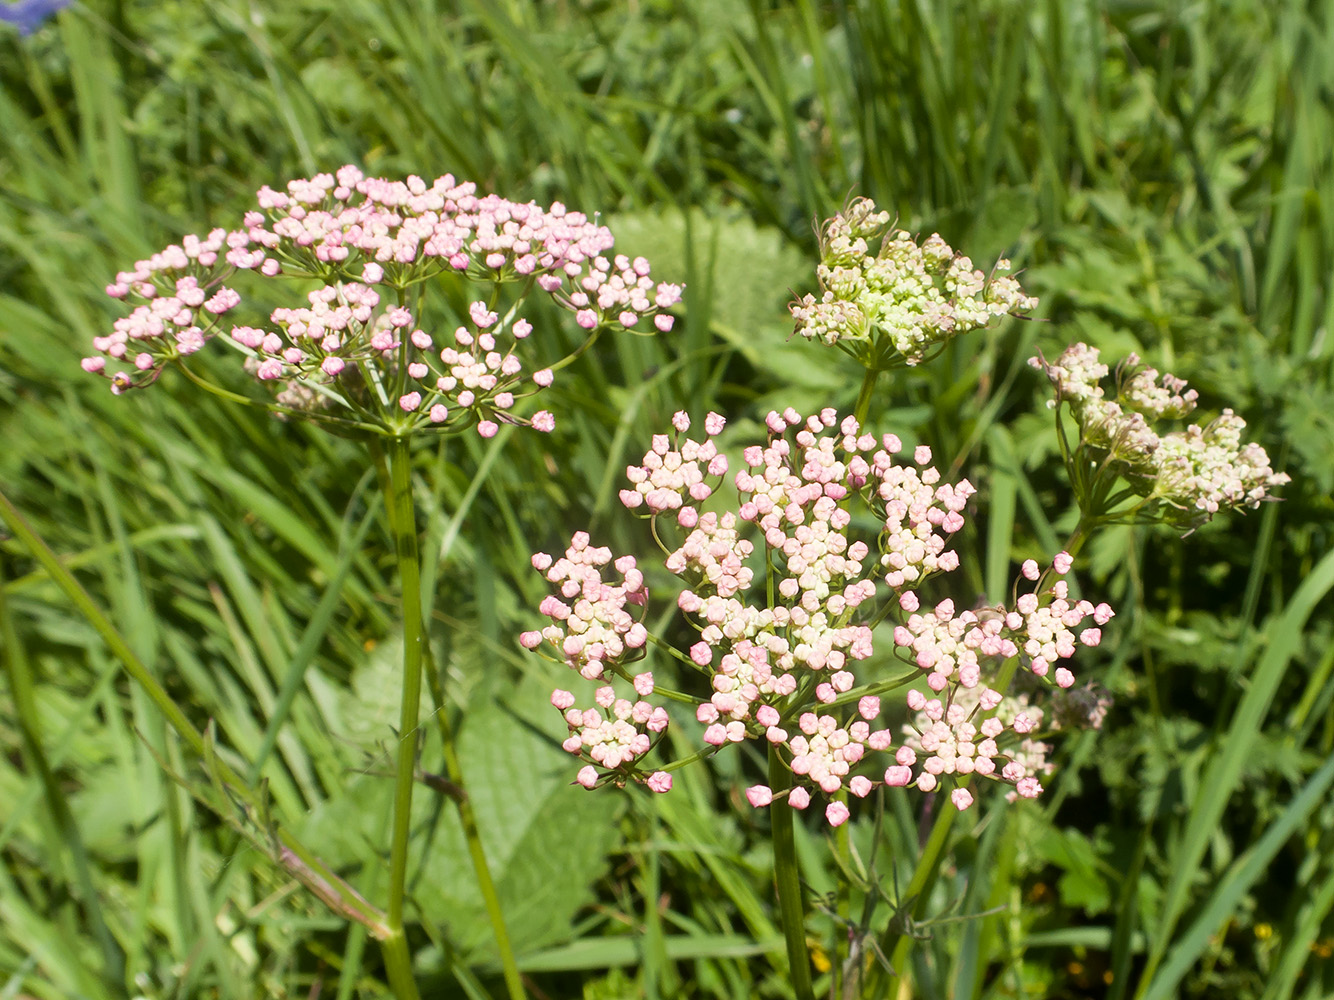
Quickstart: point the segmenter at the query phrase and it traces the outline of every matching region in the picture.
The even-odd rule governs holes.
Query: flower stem
[[[902,897],[902,904],[907,911],[903,922],[892,922],[880,939],[881,952],[889,956],[891,972],[890,976],[902,983],[908,955],[915,939],[907,932],[910,921],[919,918],[924,914],[930,887],[937,873],[957,810],[953,808],[943,792],[937,794],[938,811],[926,843],[919,858],[911,880]],[[1020,661],[1015,656],[1004,663],[995,683],[995,690],[1005,693],[1010,686]],[[999,706],[980,715],[977,722],[994,715]]]
[[[422,627],[419,631],[422,671],[425,675],[433,703],[445,760],[446,778],[457,792],[451,796],[459,807],[460,819],[477,881],[492,928],[509,996],[513,1000],[525,1000],[526,996],[494,883],[481,840],[478,826],[457,754],[455,735],[446,705],[443,681],[430,649],[427,632]],[[384,451],[372,440],[371,451],[381,483],[388,497],[396,498],[398,487],[386,467]],[[402,530],[404,510],[391,500],[387,505],[391,530],[397,538]],[[410,524],[415,523],[410,491],[406,514]],[[418,614],[422,606],[418,600]]]
[[[867,367],[865,374],[854,409],[854,415],[859,425],[864,426],[869,412],[869,408],[875,385],[881,372],[875,367]]]
[[[774,857],[774,872],[780,913],[789,964],[789,974],[794,997],[798,1000],[814,1000],[808,949],[805,940],[804,911],[799,870],[795,851],[794,812],[785,795],[779,796],[791,788],[792,777],[775,744],[770,744],[768,750],[769,783],[775,797],[769,806]]]
[[[411,956],[407,946],[403,918],[417,743],[417,727],[421,695],[423,621],[420,582],[420,567],[411,484],[409,441],[398,436],[389,442],[390,478],[385,502],[395,539],[400,582],[404,645],[402,688],[390,862],[390,884],[386,923],[389,933],[381,944],[391,987],[398,1000],[418,1000],[419,995],[413,978]]]

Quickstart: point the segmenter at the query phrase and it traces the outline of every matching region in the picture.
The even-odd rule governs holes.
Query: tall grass
[[[1119,700],[1105,732],[1072,741],[1049,800],[952,831],[954,862],[918,900],[898,899],[922,840],[915,806],[890,795],[879,827],[859,818],[852,842],[879,867],[852,895],[882,892],[897,906],[914,996],[1318,997],[1330,992],[1334,875],[1327,759],[1334,747],[1330,534],[1334,200],[1330,115],[1334,4],[1246,1],[1133,6],[1090,2],[589,4],[476,2],[143,4],[87,0],[28,38],[0,37],[0,484],[198,728],[212,723],[219,755],[263,782],[276,823],[299,832],[343,876],[363,887],[384,875],[394,696],[393,539],[350,447],[202,397],[171,379],[127,405],[78,372],[77,359],[112,316],[99,290],[116,271],[171,239],[233,218],[259,185],[352,161],[384,175],[455,173],[503,194],[601,211],[626,246],[689,285],[685,322],[672,337],[623,339],[584,356],[564,383],[560,434],[444,447],[415,465],[437,649],[471,778],[508,913],[538,908],[514,928],[523,970],[546,996],[784,996],[782,952],[756,817],[728,795],[737,775],[694,771],[654,802],[576,795],[542,703],[542,671],[512,655],[538,597],[526,560],[591,518],[611,546],[631,546],[610,513],[619,468],[677,406],[728,411],[740,428],[775,402],[852,407],[856,376],[786,337],[788,292],[810,285],[814,220],[856,190],[892,208],[909,229],[937,229],[982,264],[1009,254],[1043,300],[1042,320],[978,336],[895,384],[874,419],[931,443],[985,486],[964,572],[976,593],[999,596],[1018,559],[1053,552],[1074,521],[1027,356],[1080,338],[1190,376],[1212,408],[1235,405],[1295,476],[1283,503],[1180,543],[1156,531],[1109,534],[1091,553],[1096,584],[1123,606],[1101,678]],[[0,538],[5,691],[0,714],[0,993],[36,997],[386,995],[377,956],[255,846],[185,795],[171,774],[202,772],[88,623],[15,537]],[[428,797],[418,817],[412,889],[419,972],[439,995],[483,996],[500,986],[456,820]],[[833,892],[841,879],[816,828],[798,828],[798,849],[812,890]],[[882,936],[885,906],[875,927],[809,923],[817,960]],[[499,726],[514,752],[496,760],[477,735]],[[427,736],[422,767],[439,765],[439,745]]]

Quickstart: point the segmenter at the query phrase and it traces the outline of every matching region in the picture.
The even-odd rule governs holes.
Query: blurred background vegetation
[[[933,446],[982,488],[952,593],[1004,598],[1017,560],[1050,558],[1074,522],[1039,377],[1024,361],[1080,339],[1188,377],[1209,412],[1233,406],[1293,481],[1281,502],[1179,538],[1164,529],[1114,529],[1087,550],[1083,585],[1121,610],[1101,648],[1078,666],[1117,697],[1104,730],[1066,738],[1046,797],[1020,807],[989,796],[956,827],[954,854],[912,930],[914,997],[1324,997],[1334,992],[1334,810],[1326,794],[1334,735],[1331,491],[1334,487],[1334,162],[1334,5],[1326,0],[865,2],[401,0],[182,3],[84,0],[25,37],[0,26],[0,483],[197,721],[215,720],[220,745],[267,780],[275,816],[369,893],[384,866],[395,683],[393,549],[355,447],[200,395],[178,377],[126,399],[79,371],[78,359],[117,313],[101,290],[117,271],[183,234],[235,223],[258,187],[351,162],[382,176],[455,174],[505,196],[600,212],[622,246],[689,288],[673,335],[607,338],[555,386],[558,432],[455,443],[419,456],[438,646],[446,656],[468,773],[525,971],[538,997],[785,996],[760,815],[738,798],[756,762],[739,754],[684,772],[671,796],[588,794],[573,788],[546,694],[559,674],[516,653],[543,589],[527,560],[585,525],[618,551],[648,551],[637,522],[611,517],[621,470],[677,407],[728,414],[730,442],[745,441],[770,405],[851,409],[860,375],[836,353],[790,340],[786,301],[813,286],[814,226],[853,193],[872,197],[913,231],[938,232],[984,267],[1007,255],[1042,302],[1036,320],[968,337],[934,364],[884,385],[872,422]],[[0,997],[383,996],[377,952],[183,792],[165,769],[196,771],[96,636],[14,539],[0,537],[4,682],[0,721]],[[413,940],[427,996],[481,996],[498,974],[452,809],[423,794]],[[889,796],[885,892],[912,871],[921,797]],[[813,823],[800,842],[813,892],[836,886],[823,831]],[[849,933],[818,914],[809,923],[818,966]],[[540,326],[554,359],[575,342],[554,313]],[[858,817],[853,840],[870,850],[871,810]],[[296,696],[281,726],[268,726],[286,690]],[[215,378],[239,378],[215,355]]]

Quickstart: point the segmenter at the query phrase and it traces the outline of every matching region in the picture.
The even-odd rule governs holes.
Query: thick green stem
[[[445,759],[446,778],[452,787],[452,796],[459,809],[461,823],[476,878],[493,932],[510,1000],[525,1000],[526,996],[496,889],[481,840],[475,813],[470,800],[456,749],[456,739],[446,706],[443,681],[430,650],[427,633],[422,628],[419,632],[421,639],[421,662],[435,709],[435,716]],[[394,496],[396,488],[387,469],[383,451],[372,441],[372,456],[387,496]],[[401,535],[403,510],[391,501],[387,505],[390,527],[396,538]],[[407,513],[409,523],[413,523],[413,506],[409,503]]]
[[[412,973],[411,956],[407,948],[403,918],[411,821],[411,803],[415,783],[417,731],[421,692],[423,627],[419,559],[411,485],[409,440],[395,437],[390,443],[390,476],[386,506],[391,512],[400,582],[404,648],[402,687],[390,861],[390,884],[386,923],[388,932],[382,946],[391,987],[399,1000],[416,1000],[419,996]]]
[[[859,425],[865,425],[869,412],[869,408],[874,389],[880,373],[879,369],[867,367],[855,406],[854,415]]]
[[[768,751],[769,783],[775,797],[770,807],[775,879],[781,920],[789,963],[789,974],[794,997],[798,1000],[814,1000],[810,969],[809,952],[806,944],[800,876],[795,849],[794,822],[793,810],[783,793],[791,788],[792,778],[777,746],[770,743]]]

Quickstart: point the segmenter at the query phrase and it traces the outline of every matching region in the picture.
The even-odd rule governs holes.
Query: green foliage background
[[[355,448],[201,396],[180,378],[118,400],[76,363],[116,312],[101,290],[116,271],[173,239],[236,220],[258,187],[352,162],[383,176],[455,174],[504,195],[601,212],[623,246],[688,286],[684,317],[670,337],[607,339],[557,384],[558,433],[455,443],[419,460],[437,646],[445,653],[467,768],[525,968],[540,997],[784,996],[762,825],[736,791],[754,760],[685,772],[669,797],[573,790],[543,693],[559,675],[516,654],[542,590],[527,557],[586,525],[618,551],[644,551],[634,523],[612,517],[620,470],[676,407],[727,412],[736,444],[771,405],[851,409],[860,375],[834,353],[788,339],[787,299],[813,285],[814,222],[855,192],[873,197],[913,230],[937,231],[984,266],[1007,254],[1042,301],[1037,320],[971,336],[926,369],[901,375],[872,412],[877,426],[932,445],[982,487],[957,588],[1000,599],[1019,559],[1050,557],[1074,522],[1038,377],[1023,362],[1079,338],[1189,377],[1209,410],[1234,406],[1294,482],[1259,513],[1217,520],[1184,541],[1162,530],[1116,529],[1092,546],[1083,584],[1122,609],[1099,652],[1078,665],[1118,697],[1105,730],[1068,739],[1047,797],[1019,807],[986,800],[969,815],[916,933],[912,969],[917,997],[1327,997],[1334,988],[1334,810],[1327,792],[1334,739],[1333,489],[1334,3],[869,0],[859,3],[295,0],[284,4],[85,1],[25,39],[0,35],[0,483],[185,707],[244,763],[255,758],[284,684],[298,694],[263,772],[276,815],[358,885],[373,887],[383,863],[395,705],[392,547]],[[6,679],[0,714],[0,997],[382,996],[377,953],[184,794],[158,763],[193,772],[148,704],[17,541],[0,537]],[[451,808],[422,795],[415,944],[429,995],[479,996],[497,974]],[[900,880],[912,871],[920,798],[893,798],[884,830]],[[813,891],[836,885],[820,827],[799,841]],[[848,933],[820,916],[809,924],[818,958]],[[551,316],[552,357],[574,341]],[[870,813],[858,819],[853,841],[870,849]],[[305,635],[316,642],[313,661],[293,656]]]

